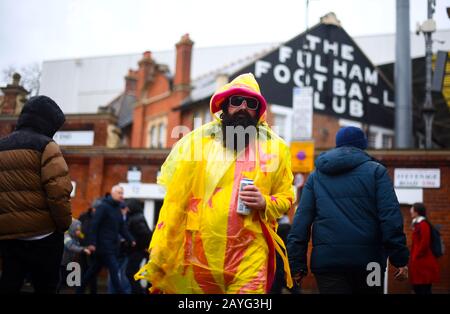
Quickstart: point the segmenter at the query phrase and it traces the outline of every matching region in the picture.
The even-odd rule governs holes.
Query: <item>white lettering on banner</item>
[[[361,69],[359,65],[355,64],[354,64],[351,69],[349,73],[348,78],[351,80],[355,78],[357,78],[359,82],[363,82],[363,78]]]
[[[324,89],[324,83],[326,82],[327,78],[325,75],[316,73],[316,74],[313,75],[313,78],[316,80],[317,84],[317,90],[319,91],[323,91]]]
[[[348,92],[348,97],[351,98],[355,97],[359,99],[359,100],[363,100],[363,97],[361,89],[358,83],[352,83],[350,87],[349,94]]]
[[[320,102],[320,94],[318,92],[314,92],[314,108],[320,110],[324,110],[326,109],[325,104]]]
[[[363,105],[360,101],[352,99],[351,101],[350,99],[350,110],[349,112],[350,116],[357,117],[363,117],[364,114]]]
[[[338,76],[345,78],[347,77],[347,62],[343,61],[341,62],[343,63],[339,63],[339,60],[335,59],[333,62],[333,75]]]
[[[335,112],[341,114],[345,112],[346,108],[346,100],[345,98],[341,98],[333,97],[332,102],[332,106]]]
[[[363,118],[365,114],[365,106],[381,106],[394,107],[393,100],[389,99],[390,94],[387,89],[382,91],[380,84],[384,81],[379,79],[378,71],[369,64],[360,64],[355,62],[355,47],[351,45],[310,34],[306,34],[301,48],[294,48],[287,43],[279,47],[274,62],[259,60],[255,62],[255,74],[257,78],[270,74],[279,84],[314,88],[313,99],[313,107],[317,110],[325,110],[330,107],[335,114]],[[324,93],[329,93],[326,98],[322,98]]]
[[[339,47],[337,42],[330,43],[326,38],[323,43],[324,46],[323,51],[326,55],[327,54],[331,51],[332,51],[334,56],[337,57],[339,52]]]
[[[385,90],[383,92],[383,104],[386,106],[390,107],[394,107],[394,102],[390,100],[389,100],[388,96],[388,92],[389,91]]]
[[[280,83],[285,84],[289,82],[291,76],[289,68],[286,65],[282,64],[278,64],[278,65],[274,67],[274,76],[276,80]]]
[[[255,62],[255,75],[257,78],[261,77],[262,73],[263,74],[269,73],[268,72],[271,67],[272,66],[270,62],[259,60]]]
[[[341,57],[346,60],[350,61],[354,61],[354,55],[353,57],[354,48],[351,46],[344,44],[342,44],[341,51]]]
[[[321,42],[321,38],[310,34],[307,34],[306,37],[306,39],[309,43],[309,49],[313,51],[317,50],[316,49],[317,44]]]
[[[318,72],[324,73],[328,73],[328,68],[322,65],[321,64],[321,56],[319,55],[315,55],[315,70]]]
[[[346,94],[345,81],[342,79],[337,78],[333,79],[333,94],[339,96],[345,96]]]
[[[305,73],[303,69],[297,69],[294,73],[293,78],[294,84],[299,87],[303,87],[304,85],[302,81],[301,82],[301,78],[304,74]]]
[[[281,46],[279,50],[279,60],[281,63],[285,63],[286,60],[290,58],[293,51],[291,47],[283,46]]]
[[[311,52],[300,51],[300,49],[297,53],[297,63],[299,67],[304,68],[311,68],[312,64],[312,60],[313,56]]]
[[[378,74],[376,69],[373,69],[373,71],[369,70],[371,69],[366,67],[365,70],[365,76],[364,74],[365,79],[365,83],[374,85],[378,85]]]

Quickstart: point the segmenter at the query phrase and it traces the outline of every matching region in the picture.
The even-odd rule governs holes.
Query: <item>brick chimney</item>
[[[1,89],[4,95],[3,101],[0,105],[0,114],[11,115],[15,114],[19,114],[25,102],[26,97],[29,93],[24,87],[20,85],[20,81],[21,77],[19,73],[13,73],[13,80],[12,84],[8,84],[6,87],[2,87]]]
[[[125,77],[125,95],[136,95],[137,84],[138,76],[138,71],[134,71],[130,69],[129,69],[128,73]]]
[[[155,74],[156,69],[154,60],[152,59],[152,55],[150,51],[145,51],[143,54],[143,58],[138,62],[139,68],[137,72],[136,97],[141,97],[145,90],[148,85],[153,82]]]
[[[189,92],[191,88],[190,86],[191,80],[191,63],[192,47],[194,43],[189,37],[189,34],[186,34],[181,37],[180,41],[176,45],[176,65],[174,81],[174,87],[175,91],[184,91]]]

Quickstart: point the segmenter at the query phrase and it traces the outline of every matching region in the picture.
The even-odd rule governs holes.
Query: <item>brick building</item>
[[[71,113],[66,116],[67,120],[56,139],[62,146],[74,186],[73,205],[74,216],[78,216],[96,198],[109,191],[114,184],[120,183],[124,186],[126,197],[135,197],[144,201],[145,215],[152,228],[156,222],[165,192],[156,184],[157,174],[170,148],[178,139],[182,131],[191,130],[212,119],[209,113],[209,99],[217,88],[243,72],[253,72],[260,83],[262,92],[269,102],[268,121],[287,142],[295,141],[293,114],[294,87],[313,85],[316,91],[311,96],[314,102],[310,130],[316,149],[315,154],[334,145],[334,135],[341,126],[354,125],[361,127],[367,132],[371,148],[391,148],[393,143],[393,91],[391,85],[334,19],[328,19],[289,41],[274,48],[257,53],[192,79],[192,57],[194,44],[187,34],[176,44],[175,63],[173,70],[148,51],[143,53],[135,68],[126,71],[123,91],[108,103],[102,103],[97,113]],[[418,188],[416,197],[423,200],[429,209],[432,222],[441,225],[445,243],[449,243],[450,177],[450,161],[448,151],[380,151],[370,151],[388,167],[393,179],[395,168],[431,168],[440,170],[440,188]],[[26,92],[17,80],[3,89],[4,95],[0,112],[0,137],[13,131]],[[440,292],[450,292],[449,253],[440,259],[442,282],[434,288]],[[406,232],[410,241],[409,199],[401,198]],[[393,282],[391,275],[388,280],[390,292],[409,292],[409,284]],[[305,283],[305,289],[313,291],[316,285],[310,276]]]

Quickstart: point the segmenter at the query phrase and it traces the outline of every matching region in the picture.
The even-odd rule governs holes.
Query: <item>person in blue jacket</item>
[[[367,140],[362,130],[355,127],[346,127],[340,129],[336,135],[336,148],[320,154],[315,163],[316,169],[309,177],[303,189],[301,197],[288,238],[287,246],[290,265],[294,280],[300,285],[302,280],[308,272],[307,261],[308,244],[312,233],[311,270],[314,274],[320,293],[383,293],[383,279],[388,257],[390,264],[397,268],[395,279],[404,281],[408,275],[407,267],[409,256],[400,208],[391,180],[385,167],[364,151],[367,147]]]

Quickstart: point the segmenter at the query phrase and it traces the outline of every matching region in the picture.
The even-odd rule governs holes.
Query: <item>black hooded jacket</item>
[[[63,232],[68,229],[71,223],[71,212],[70,195],[72,187],[67,165],[58,146],[52,139],[55,133],[65,122],[64,114],[53,100],[45,96],[36,96],[27,101],[19,117],[17,126],[15,131],[0,140],[0,239],[14,239],[32,237],[52,232],[56,230]]]
[[[136,241],[136,250],[146,250],[149,246],[152,235],[152,233],[149,227],[143,214],[143,209],[141,204],[139,200],[133,199],[129,199],[126,203],[129,209],[128,220],[128,228],[130,232]]]

